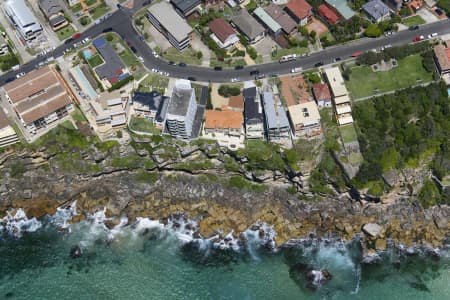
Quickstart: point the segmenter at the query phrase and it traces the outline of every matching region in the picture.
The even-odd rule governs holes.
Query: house
[[[365,3],[362,8],[367,15],[373,22],[378,23],[382,21],[389,20],[390,18],[390,11],[389,7],[380,0],[372,0],[372,1]]]
[[[66,89],[66,84],[59,73],[53,67],[48,66],[35,70],[3,86],[6,99],[16,113],[23,126],[32,134],[36,134],[39,130],[43,130],[51,124],[61,119],[69,113],[73,108],[72,102],[69,93]]]
[[[178,79],[175,83],[169,102],[166,119],[166,125],[169,133],[172,137],[180,139],[190,139],[193,131],[193,127],[197,109],[197,104],[195,95],[195,91],[191,86],[190,81],[182,79]]]
[[[245,126],[246,138],[251,139],[259,139],[264,138],[265,129],[264,128],[264,119],[263,110],[259,95],[258,95],[256,86],[251,82],[244,82],[243,96],[244,98],[244,118]]]
[[[175,48],[181,51],[189,47],[191,38],[193,31],[186,21],[176,13],[172,6],[166,2],[162,1],[149,7],[147,16],[149,20],[156,29],[164,35]]]
[[[350,19],[356,14],[348,5],[347,0],[325,0],[326,3],[332,8],[340,14],[345,20],[349,20]]]
[[[313,15],[312,10],[312,6],[305,0],[290,0],[287,4],[285,8],[286,12],[292,17],[297,24],[301,26],[305,26],[309,21]]]
[[[275,36],[279,35],[282,31],[282,28],[263,8],[259,7],[253,11],[253,13],[257,19],[261,22],[271,35]]]
[[[291,135],[291,131],[289,121],[285,110],[283,106],[279,102],[275,102],[273,92],[264,92],[262,95],[267,136],[270,141],[275,141],[283,139],[289,139]]]
[[[80,3],[80,0],[65,0],[67,1],[69,6],[71,7]]]
[[[17,143],[19,140],[17,135],[15,131],[11,125],[6,115],[1,107],[0,108],[0,148]]]
[[[394,12],[398,12],[401,8],[403,4],[404,1],[402,0],[384,0],[383,2],[389,6]]]
[[[351,115],[351,108],[350,99],[348,95],[348,92],[345,86],[343,77],[338,67],[334,67],[325,69],[325,74],[329,85],[331,89],[335,112],[338,124],[339,125],[343,125],[353,123],[353,119]]]
[[[417,11],[425,5],[424,1],[420,0],[413,0],[406,4],[412,13],[417,13]]]
[[[204,131],[204,136],[217,140],[220,146],[224,146],[228,147],[232,149],[242,148],[243,146],[244,137],[243,122],[244,124],[243,113],[235,111],[230,111],[206,110],[205,116]]]
[[[9,53],[9,49],[6,39],[5,41],[5,37],[1,34],[0,35],[0,56],[4,55]]]
[[[244,99],[243,95],[239,94],[239,95],[230,97],[228,105],[228,109],[234,111],[243,112],[244,110]]]
[[[239,41],[239,37],[238,37],[236,32],[232,26],[228,22],[222,18],[216,18],[209,23],[209,28],[212,33],[211,37],[217,44],[221,48],[226,48],[233,45]]]
[[[443,44],[436,45],[434,48],[434,55],[436,64],[440,75],[442,76],[448,74],[450,74],[450,39]]]
[[[24,40],[29,41],[35,39],[42,31],[42,27],[30,9],[26,4],[24,0],[7,0],[4,5],[4,10],[9,20],[16,29],[20,35]]]
[[[312,87],[313,94],[319,108],[324,107],[331,107],[331,94],[328,85],[324,83],[314,83]]]
[[[293,105],[288,107],[289,116],[292,124],[293,132],[296,137],[310,137],[319,135],[322,131],[321,130],[320,116],[319,111],[315,102],[313,101],[309,101]]]
[[[94,40],[93,43],[94,46],[103,59],[104,63],[95,68],[95,72],[102,82],[108,87],[124,79],[130,75],[125,72],[125,66],[122,61],[119,55],[115,51],[111,44],[107,42],[104,37],[99,37]]]
[[[341,17],[332,9],[327,5],[325,4],[321,4],[318,8],[318,13],[328,24],[333,25],[334,25],[340,21]]]
[[[38,5],[40,9],[49,22],[49,23],[54,31],[58,30],[68,25],[69,24],[66,19],[64,15],[62,7],[59,2],[58,0],[38,0]]]
[[[250,44],[255,43],[264,38],[265,34],[265,30],[263,26],[250,15],[246,9],[240,9],[231,19],[232,24],[246,37]]]
[[[156,127],[162,129],[164,128],[168,105],[169,101],[169,97],[161,95],[158,91],[152,91],[147,93],[145,92],[134,92],[133,99],[133,108],[136,115],[147,118],[154,123]]]
[[[201,5],[201,0],[170,0],[171,4],[173,5],[175,9],[181,16],[185,18],[187,17],[199,9]]]
[[[105,97],[99,99],[99,101],[90,101],[89,104],[90,107],[95,116],[96,124],[99,126],[110,126],[110,128],[121,128],[127,126],[129,100],[129,96],[126,94],[120,95],[114,94],[112,98],[110,94]]]
[[[287,35],[295,34],[297,31],[297,27],[298,27],[296,23],[282,8],[277,5],[273,3],[272,3],[267,6],[264,9],[268,15],[280,25],[284,33]]]

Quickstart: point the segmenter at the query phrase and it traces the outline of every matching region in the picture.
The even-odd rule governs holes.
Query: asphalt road
[[[244,80],[255,78],[248,73],[255,70],[268,76],[272,74],[288,74],[293,68],[300,67],[304,70],[313,68],[316,63],[321,62],[325,65],[332,63],[338,57],[343,60],[348,59],[352,53],[380,48],[386,45],[398,45],[411,43],[414,37],[421,35],[426,36],[435,32],[440,35],[450,33],[450,20],[448,19],[438,22],[421,26],[418,30],[412,31],[407,30],[398,32],[390,36],[384,36],[374,39],[365,38],[346,44],[330,47],[306,57],[301,57],[294,61],[283,63],[276,62],[246,67],[242,70],[226,69],[219,71],[209,68],[189,65],[185,67],[170,65],[166,62],[153,56],[152,51],[145,42],[141,40],[139,35],[132,26],[132,15],[142,6],[143,0],[135,0],[135,10],[117,10],[107,19],[99,24],[93,26],[84,32],[77,40],[64,44],[42,57],[37,58],[25,64],[20,66],[19,70],[8,72],[0,77],[0,85],[4,84],[9,78],[15,78],[18,73],[23,72],[27,73],[35,69],[40,62],[44,61],[49,57],[57,57],[62,55],[63,51],[69,48],[86,37],[93,38],[109,28],[116,32],[128,41],[136,50],[136,55],[144,58],[144,64],[149,70],[155,68],[169,73],[171,77],[182,78],[194,77],[197,81],[229,82],[231,78],[238,78]]]

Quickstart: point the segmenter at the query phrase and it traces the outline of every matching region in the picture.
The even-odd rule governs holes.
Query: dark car
[[[254,71],[250,71],[250,75],[253,76],[255,76],[259,74],[259,70],[252,70]]]
[[[342,61],[341,60],[341,58],[340,57],[336,57],[334,60],[334,62]]]
[[[214,67],[214,70],[217,71],[221,71],[222,69],[222,67],[221,66],[218,66]]]
[[[71,38],[69,38],[65,40],[64,44],[69,44],[74,40]]]
[[[169,61],[168,64],[171,65],[175,65],[177,64],[173,61]]]
[[[133,53],[136,53],[137,51],[135,47],[134,46],[130,46],[130,50],[131,49]]]
[[[5,82],[6,83],[14,81],[16,78],[12,77],[10,77],[6,79]]]
[[[410,30],[412,31],[420,29],[419,28],[419,26],[417,25],[413,26],[410,26],[409,29]]]
[[[262,79],[266,77],[266,75],[264,74],[259,74],[255,77],[258,79]]]
[[[239,70],[244,68],[245,67],[241,65],[237,65],[236,67],[235,65],[235,70]]]
[[[103,29],[102,33],[103,32],[104,33],[109,32],[113,30],[112,27],[110,27]]]
[[[179,66],[182,67],[186,67],[187,66],[186,63],[181,63],[183,62],[179,63]]]
[[[117,8],[120,10],[123,10],[124,8],[121,4],[117,4]]]
[[[324,65],[324,63],[322,62],[316,62],[318,63],[314,64],[315,67],[319,67]]]
[[[191,81],[196,81],[196,78],[192,76],[187,77],[187,79]]]

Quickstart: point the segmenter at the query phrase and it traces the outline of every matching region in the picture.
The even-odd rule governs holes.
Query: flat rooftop
[[[181,41],[185,39],[193,30],[184,19],[179,16],[171,5],[166,2],[162,1],[157,3],[153,5],[148,8],[148,12],[152,14],[165,29],[170,32],[170,33],[177,41]]]

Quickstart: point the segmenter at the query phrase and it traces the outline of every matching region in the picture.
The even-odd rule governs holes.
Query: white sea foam
[[[70,206],[62,207],[58,207],[56,213],[50,217],[50,222],[55,225],[61,228],[70,230],[70,225],[69,221],[73,218],[73,216],[77,215],[76,206],[76,200],[69,205]]]
[[[5,231],[9,234],[16,237],[21,237],[24,232],[33,232],[37,230],[42,227],[42,223],[35,218],[28,219],[23,209],[18,209],[16,210],[12,210],[8,211],[6,216],[4,218],[0,218],[0,231]]]

